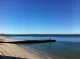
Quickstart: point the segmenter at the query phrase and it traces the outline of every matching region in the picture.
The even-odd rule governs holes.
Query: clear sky
[[[21,33],[24,34],[22,33],[27,34],[65,34],[80,33],[79,22],[80,16],[79,18],[80,10],[79,12],[80,8],[79,9],[80,4],[78,4],[80,3],[76,4],[77,2],[74,0],[0,0],[0,28],[1,26],[0,31],[0,33],[14,33],[12,34],[16,33],[15,34]]]

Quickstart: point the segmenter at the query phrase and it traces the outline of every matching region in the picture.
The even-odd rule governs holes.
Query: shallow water
[[[39,54],[40,56],[44,56],[47,59],[48,58],[48,59],[51,58],[54,59],[55,58],[55,59],[80,59],[80,38],[79,37],[68,37],[68,38],[67,37],[52,37],[53,39],[56,39],[58,41],[56,42],[55,43],[53,42],[53,43],[38,43],[38,44],[20,44],[23,48],[27,49],[33,52],[33,53]],[[48,39],[49,37],[27,37],[26,35],[25,37],[16,36],[16,37],[10,37],[10,38],[18,39],[18,40],[29,40],[29,39],[32,39],[33,40],[33,39],[39,40],[39,39]],[[46,57],[45,56],[46,56]],[[47,57],[47,58],[46,57]],[[49,58],[48,58],[49,57]]]

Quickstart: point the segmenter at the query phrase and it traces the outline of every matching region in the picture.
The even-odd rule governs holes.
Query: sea
[[[56,42],[41,43],[25,44],[18,44],[18,45],[27,50],[31,52],[32,53],[36,54],[44,58],[45,59],[80,59],[80,39],[79,35],[78,37],[74,36],[69,37],[65,36],[67,37],[61,36],[62,37],[58,36],[60,37],[55,36],[57,37],[53,36],[49,36],[51,37],[47,36],[46,37],[44,36],[40,37],[42,36],[38,37],[40,36],[6,36],[6,37],[18,40],[45,40],[51,38],[53,41],[55,38]]]

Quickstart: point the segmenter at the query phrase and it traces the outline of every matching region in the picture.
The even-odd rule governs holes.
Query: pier
[[[37,40],[11,40],[13,39],[9,40],[5,40],[1,39],[0,43],[13,43],[20,44],[24,44],[27,43],[25,44],[37,43],[43,43],[52,42],[56,42],[56,40],[51,40],[51,38],[49,39]],[[6,38],[5,37],[5,39],[6,39]]]

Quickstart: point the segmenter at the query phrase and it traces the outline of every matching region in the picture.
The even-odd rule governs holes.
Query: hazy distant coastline
[[[40,37],[54,37],[52,36],[58,37],[62,37],[60,36],[65,37],[74,37],[72,36],[76,37],[80,37],[80,34],[0,34],[0,36],[27,36]]]

